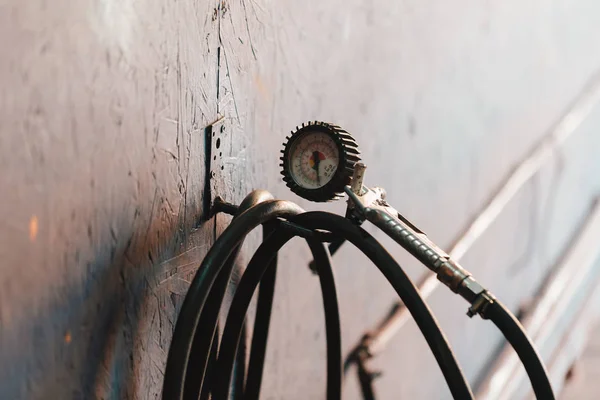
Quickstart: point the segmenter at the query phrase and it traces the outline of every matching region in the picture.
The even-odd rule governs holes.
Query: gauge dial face
[[[292,192],[308,200],[318,202],[325,202],[337,199],[343,194],[345,186],[351,182],[354,166],[360,159],[360,152],[354,139],[349,133],[338,126],[324,122],[310,121],[293,130],[291,137],[287,137],[282,151],[281,162],[283,180]]]
[[[340,160],[339,150],[336,144],[329,134],[321,132],[306,132],[295,140],[290,150],[288,162],[291,175],[297,185],[305,189],[317,189],[322,187],[331,181],[338,167]]]

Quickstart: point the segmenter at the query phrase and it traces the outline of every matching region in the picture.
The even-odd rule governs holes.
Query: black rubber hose
[[[256,309],[256,314],[251,344],[251,348],[243,400],[255,399],[259,398],[262,380],[266,350],[274,292],[277,265],[271,265],[267,269],[261,280],[259,290]]]
[[[380,270],[393,287],[413,317],[436,359],[450,389],[452,396],[456,399],[464,400],[473,399],[473,394],[456,360],[448,342],[441,330],[429,308],[423,300],[414,285],[398,264],[379,242],[363,229],[355,225],[347,219],[338,215],[325,212],[307,212],[292,218],[293,222],[311,229],[323,229],[331,232],[336,236],[344,237],[362,251]]]
[[[246,269],[236,289],[227,317],[221,341],[221,346],[218,354],[216,380],[214,384],[213,396],[215,400],[227,399],[233,364],[239,340],[239,335],[254,292],[270,263],[280,249],[293,237],[292,233],[280,230],[276,230],[258,247]]]
[[[489,318],[499,329],[514,349],[522,362],[528,375],[535,394],[536,398],[542,400],[554,400],[555,398],[548,374],[542,361],[521,324],[504,305],[496,300],[485,309],[485,318]]]
[[[219,333],[216,323],[225,294],[233,271],[237,267],[236,263],[244,237],[243,236],[231,253],[221,270],[208,296],[198,324],[208,330],[212,323],[215,323],[213,330],[213,342],[215,342]],[[203,333],[195,335],[186,372],[184,395],[184,399],[195,400],[199,398],[207,398],[211,390],[210,385],[203,385],[203,381],[198,379],[199,369],[204,363],[202,351],[195,351],[197,343],[201,341]],[[246,196],[236,211],[234,219],[245,211],[262,202],[273,200],[272,194],[263,190],[254,190]],[[235,382],[235,392],[242,392],[246,365],[245,350],[241,345],[235,363],[235,373],[238,377]],[[206,369],[212,369],[213,357],[209,357]],[[210,378],[205,380],[207,382],[211,382]]]
[[[236,357],[233,374],[234,374],[231,400],[242,399],[245,391],[247,355],[247,331],[245,323],[241,334],[240,343]],[[269,192],[265,190],[254,190],[248,194],[240,204],[234,218],[259,203],[274,199],[273,195]],[[273,230],[273,226],[277,222],[268,222],[263,225],[262,239],[264,240]],[[237,273],[237,276],[242,276],[245,265],[236,264],[233,273]],[[265,287],[261,284],[259,288],[259,293],[262,291],[269,291],[273,292],[275,288]],[[276,268],[277,258],[273,262]],[[238,244],[238,249],[242,246]],[[211,381],[205,378],[205,381]]]
[[[236,400],[243,399],[245,387],[246,374],[247,356],[248,355],[247,340],[248,334],[246,324],[243,325],[240,337],[240,345],[237,352],[233,372],[233,381],[231,389],[231,396],[230,400]],[[204,382],[211,382],[207,376]]]
[[[293,232],[280,228],[273,233],[257,250],[239,284],[232,302],[223,333],[217,364],[217,380],[214,392],[216,400],[227,399],[232,367],[241,328],[248,308],[255,290],[269,266],[270,261],[280,249],[286,243],[294,236]],[[341,398],[341,383],[342,379],[341,366],[341,337],[339,315],[335,285],[329,255],[323,244],[309,239],[309,246],[312,252],[320,279],[325,314],[327,346],[327,399],[333,400]],[[257,399],[260,392],[260,379],[255,386],[244,399]],[[264,352],[263,350],[260,368],[257,372],[261,374],[264,361]],[[255,370],[251,367],[249,371]]]
[[[216,321],[212,321],[200,331],[197,340],[194,339],[197,330],[200,317],[211,289],[224,264],[233,250],[249,232],[259,225],[279,217],[290,217],[304,211],[300,207],[291,202],[274,200],[261,203],[244,212],[231,222],[207,253],[192,282],[186,296],[177,320],[168,355],[165,373],[162,398],[166,400],[182,400],[184,396],[185,381],[193,342],[199,364],[194,376],[189,378],[199,380],[201,386],[203,381],[207,362],[212,344]]]
[[[214,369],[212,365],[207,365],[207,363],[212,363],[213,358],[209,357],[208,361],[205,359],[206,355],[201,349],[205,340],[204,335],[212,335],[212,344],[217,340],[218,334],[217,323],[225,292],[227,288],[235,259],[240,251],[237,245],[221,270],[212,288],[206,301],[206,304],[200,316],[198,325],[202,330],[202,334],[196,334],[194,338],[189,356],[188,367],[185,372],[185,383],[183,399],[188,400],[196,400],[200,397],[204,397],[211,391],[211,387],[203,387],[203,379],[198,378],[204,374],[205,369]]]
[[[270,324],[277,272],[277,255],[275,255],[262,278],[259,287],[254,324],[251,342],[250,354],[243,399],[258,399],[260,392],[264,367],[264,362]],[[263,225],[263,242],[276,229],[276,223],[267,223]]]
[[[219,339],[218,335],[215,335],[212,345],[206,370],[205,377],[206,381],[210,382],[215,380],[215,372],[216,372],[219,343]],[[210,394],[211,389],[209,385],[204,385],[200,394],[199,400],[210,400],[211,392]],[[217,333],[219,328],[217,325],[216,329]]]
[[[341,399],[343,374],[342,373],[342,357],[341,326],[336,286],[330,254],[327,248],[324,244],[312,239],[308,239],[307,241],[312,253],[315,267],[319,277],[325,317],[327,356],[327,399]]]

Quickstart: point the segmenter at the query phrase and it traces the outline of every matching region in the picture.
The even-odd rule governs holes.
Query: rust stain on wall
[[[34,242],[37,236],[38,232],[38,221],[37,216],[34,215],[30,218],[29,223],[29,237],[30,241]]]

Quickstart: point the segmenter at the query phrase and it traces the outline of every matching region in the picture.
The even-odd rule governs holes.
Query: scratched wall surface
[[[208,218],[208,208],[215,195],[237,203],[253,188],[266,188],[309,209],[317,208],[290,194],[281,183],[277,165],[282,138],[294,126],[311,118],[336,122],[355,134],[368,166],[367,183],[386,187],[391,202],[443,246],[448,246],[515,165],[545,135],[586,88],[600,66],[598,6],[593,0],[516,2],[353,1],[177,0],[27,1],[0,1],[0,296],[0,399],[72,398],[143,399],[159,398],[167,351],[178,310],[198,263],[228,218]],[[596,109],[534,179],[512,201],[498,221],[465,257],[464,264],[514,309],[535,291],[600,190],[600,162],[595,155],[599,142],[600,108]],[[306,267],[309,251],[298,241],[285,250],[279,276],[263,393],[265,398],[323,398],[325,345],[318,283]],[[443,379],[414,325],[408,325],[375,363],[384,373],[376,385],[381,398],[449,398]],[[384,315],[395,296],[380,276],[351,248],[343,248],[335,258],[341,305],[345,351]],[[464,318],[465,304],[442,289],[430,300],[470,380],[476,383],[501,339],[485,322]],[[400,251],[393,250],[413,277],[424,271]],[[357,384],[351,377],[345,387],[347,398],[358,398]],[[343,212],[342,202],[324,208]],[[251,242],[241,258],[248,261]]]

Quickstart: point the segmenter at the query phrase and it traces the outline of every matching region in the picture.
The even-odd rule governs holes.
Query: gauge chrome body
[[[350,183],[355,162],[360,161],[360,152],[356,143],[350,134],[337,126],[322,122],[309,122],[297,128],[287,140],[282,151],[281,161],[283,179],[292,191],[302,197],[312,201],[323,202],[337,199],[343,192],[344,186]]]

